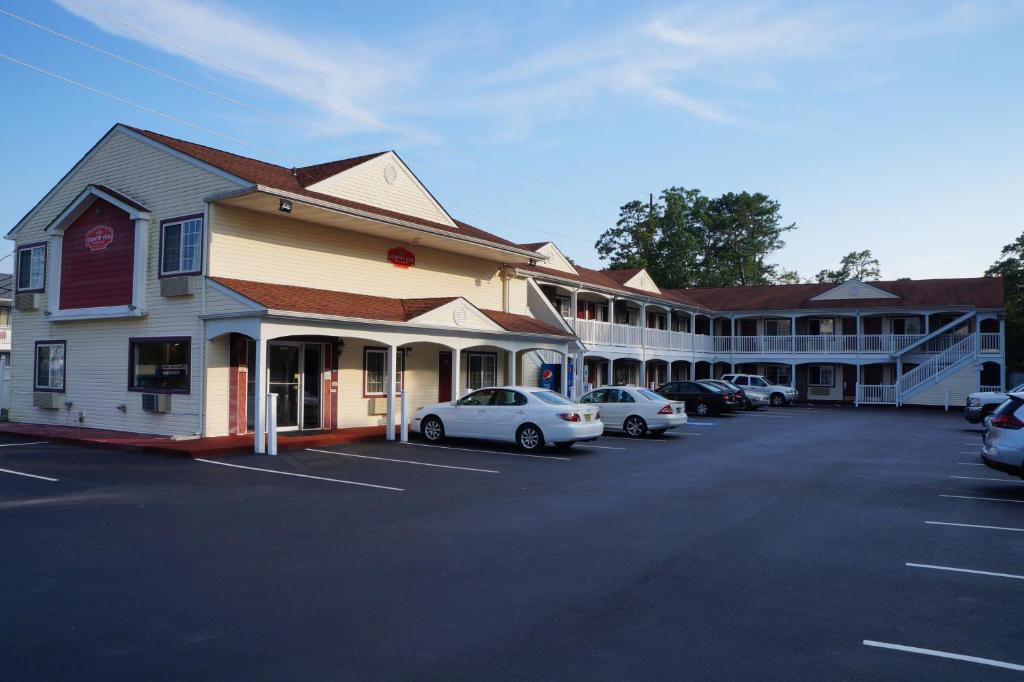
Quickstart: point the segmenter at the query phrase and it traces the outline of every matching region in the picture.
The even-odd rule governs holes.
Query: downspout
[[[198,428],[195,435],[201,436],[205,434],[205,415],[208,373],[206,348],[207,344],[206,297],[206,288],[205,279],[209,272],[211,233],[214,214],[214,205],[207,201],[204,213],[204,227],[203,260],[200,277],[200,337],[199,342],[200,392],[200,402],[198,412]],[[160,263],[157,267],[159,272]]]

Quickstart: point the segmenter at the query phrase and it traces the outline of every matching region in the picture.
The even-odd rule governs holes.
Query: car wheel
[[[633,438],[637,438],[643,436],[647,431],[647,425],[644,419],[638,416],[634,415],[627,418],[624,423],[624,429],[627,435]]]
[[[442,422],[435,416],[429,416],[421,423],[421,434],[428,442],[441,442],[444,438],[444,428]]]
[[[695,410],[696,414],[703,417],[708,415],[711,411],[710,407],[704,402],[701,402],[696,405]]]
[[[517,432],[516,439],[520,448],[526,451],[535,451],[541,449],[544,445],[544,438],[542,432],[536,425],[527,423],[521,426]]]
[[[770,404],[774,407],[779,407],[785,405],[785,400],[783,395],[779,393],[772,393],[770,400]]]

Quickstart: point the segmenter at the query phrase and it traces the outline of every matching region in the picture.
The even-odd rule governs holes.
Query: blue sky
[[[8,230],[113,123],[120,121],[290,166],[358,155],[368,150],[395,148],[454,216],[521,242],[552,239],[581,264],[600,267],[592,243],[616,218],[619,205],[676,184],[706,192],[762,191],[781,201],[785,219],[798,225],[774,260],[807,278],[852,250],[872,249],[886,277],[978,276],[1024,228],[1020,201],[1024,180],[1024,1],[603,3],[585,2],[314,3],[70,0],[47,3],[17,0],[0,8],[108,52],[289,120],[291,124],[188,88],[0,13],[0,53],[195,125],[203,130],[112,100],[0,58],[0,81],[7,96],[0,110],[0,176],[6,199],[0,206],[0,223]]]

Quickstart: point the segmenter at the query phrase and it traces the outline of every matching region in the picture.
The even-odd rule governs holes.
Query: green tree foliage
[[[985,276],[1003,276],[1005,304],[1007,310],[1006,331],[1006,350],[1007,370],[1012,371],[1024,371],[1024,233],[1014,241],[1003,247],[999,259],[986,271]]]
[[[714,198],[706,197],[698,190],[674,187],[665,190],[653,206],[638,200],[622,205],[616,226],[604,232],[594,246],[601,258],[608,261],[612,269],[645,267],[661,285],[670,288],[738,286],[771,283],[781,276],[778,266],[767,262],[769,257],[785,245],[781,234],[795,228],[795,224],[782,225],[779,202],[761,193],[728,193]],[[796,274],[784,273],[787,278]]]
[[[839,283],[854,279],[862,281],[878,281],[881,276],[879,261],[873,257],[871,250],[865,250],[857,252],[851,252],[842,258],[838,270],[823,269],[817,273],[816,278],[817,282],[822,283],[830,282]]]

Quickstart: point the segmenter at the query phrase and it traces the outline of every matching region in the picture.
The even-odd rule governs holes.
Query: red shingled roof
[[[305,313],[381,321],[405,322],[453,301],[458,297],[401,299],[289,285],[285,285],[218,277],[209,278],[269,310]],[[566,336],[571,336],[563,330],[528,316],[481,309],[482,313],[507,331],[525,333]]]
[[[831,308],[937,307],[944,306],[957,307],[1000,308],[1004,306],[1002,278],[997,277],[980,277],[916,280],[878,281],[864,284],[894,294],[900,298],[847,299],[815,301],[811,299],[838,286],[834,283],[778,285],[720,288],[669,290],[668,294],[681,296],[711,310],[724,311],[785,310]]]
[[[455,227],[375,206],[364,204],[309,190],[308,186],[320,180],[386,153],[384,152],[292,169],[138,128],[123,126],[139,134],[252,183],[362,211],[485,241],[501,247],[520,248],[515,243],[464,222],[453,219]]]

